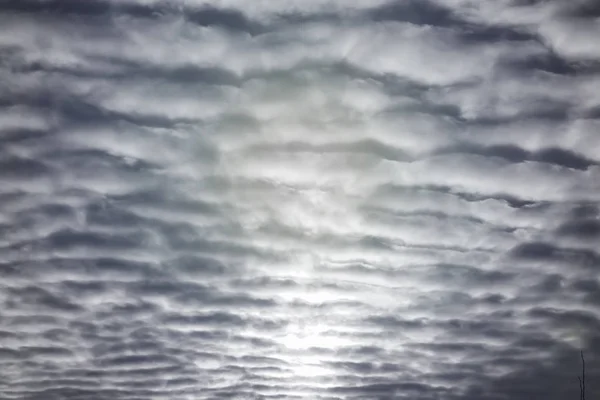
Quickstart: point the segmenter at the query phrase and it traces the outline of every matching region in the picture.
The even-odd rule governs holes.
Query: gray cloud
[[[600,192],[598,43],[597,7],[590,1],[434,0],[422,1],[356,0],[248,1],[163,0],[25,0],[0,2],[0,374],[0,397],[8,399],[351,399],[560,399],[578,395],[579,349],[587,356],[588,399],[597,394],[600,313],[599,196]]]

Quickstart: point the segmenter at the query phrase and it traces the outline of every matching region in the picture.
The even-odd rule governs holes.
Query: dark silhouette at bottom
[[[583,355],[583,351],[581,351],[582,369],[582,376],[578,376],[579,383],[580,389],[580,400],[585,400],[585,360]]]

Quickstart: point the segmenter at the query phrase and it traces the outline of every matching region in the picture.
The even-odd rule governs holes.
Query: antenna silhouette
[[[580,352],[582,363],[582,376],[578,376],[579,383],[580,389],[580,400],[585,400],[585,360],[583,355],[583,351]]]

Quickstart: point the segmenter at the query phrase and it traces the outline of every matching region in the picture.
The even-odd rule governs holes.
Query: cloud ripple
[[[7,399],[431,399],[562,399],[577,396],[578,349],[588,354],[588,381],[600,378],[596,358],[600,352],[600,233],[599,78],[598,11],[591,2],[482,0],[372,1],[352,0],[268,1],[50,0],[21,0],[0,2],[0,301],[0,397]],[[590,384],[588,397],[600,392]]]

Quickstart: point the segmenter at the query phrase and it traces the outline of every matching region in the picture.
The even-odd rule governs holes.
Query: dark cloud
[[[583,239],[589,238],[590,239],[597,238],[600,234],[600,221],[593,219],[580,219],[566,222],[557,229],[558,235],[572,236]]]
[[[386,21],[405,22],[418,25],[442,27],[458,31],[461,39],[468,43],[473,42],[481,42],[488,43],[498,41],[513,41],[534,40],[536,35],[508,26],[498,26],[479,24],[464,19],[450,7],[431,1],[412,1],[394,1],[369,11],[369,19],[376,22]]]
[[[559,148],[549,148],[541,149],[535,152],[531,152],[513,145],[499,145],[486,147],[468,146],[460,146],[455,149],[444,149],[440,151],[441,153],[464,152],[491,157],[499,157],[517,163],[528,161],[533,161],[547,163],[557,165],[563,167],[581,170],[585,170],[591,166],[598,165],[596,161],[588,159],[584,156],[579,155],[567,150]]]
[[[241,11],[223,9],[209,6],[187,7],[180,6],[175,3],[152,4],[145,4],[128,1],[118,3],[102,0],[92,0],[85,4],[72,0],[34,0],[14,1],[10,0],[0,4],[0,9],[6,12],[26,13],[41,17],[51,15],[55,17],[104,18],[108,21],[112,18],[122,16],[155,20],[165,16],[182,14],[190,21],[201,26],[215,26],[229,29],[253,32],[259,30],[259,25],[250,21]]]
[[[47,309],[57,312],[63,311],[75,313],[84,309],[69,299],[53,293],[41,287],[29,286],[10,290],[9,291],[10,298],[7,302],[7,307],[29,307]]]
[[[564,248],[555,246],[551,244],[542,242],[532,242],[519,245],[514,249],[512,253],[515,258],[534,261],[554,261],[568,265],[597,269],[600,265],[600,255],[595,251],[588,249]]]

